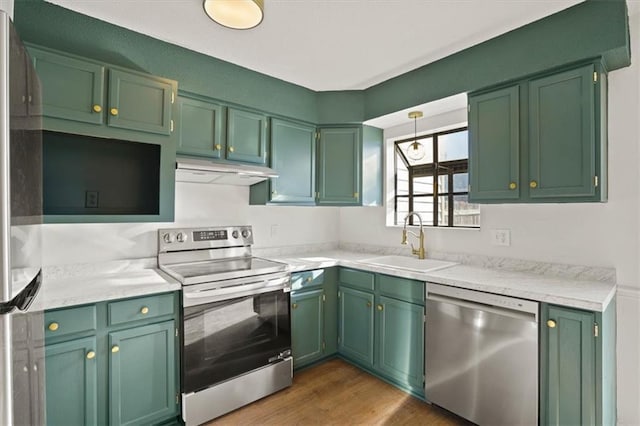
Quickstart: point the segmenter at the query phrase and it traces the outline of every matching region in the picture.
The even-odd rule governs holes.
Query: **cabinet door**
[[[179,125],[179,136],[178,153],[204,156],[212,158],[220,158],[223,151],[222,140],[222,106],[217,104],[180,96],[179,101],[180,116]]]
[[[271,120],[271,166],[280,176],[271,180],[271,201],[286,203],[313,203],[315,199],[315,129],[312,127],[276,119]]]
[[[46,419],[48,425],[70,426],[91,425],[97,425],[97,365],[96,340],[94,336],[56,344],[46,345],[45,352]]]
[[[295,368],[323,357],[323,328],[324,312],[323,303],[323,290],[316,290],[295,294],[291,298],[292,348]]]
[[[361,164],[362,160],[361,153],[360,130],[356,128],[322,128],[320,132],[318,155],[318,190],[319,194],[318,205],[358,205],[360,201]]]
[[[262,164],[266,164],[266,135],[267,120],[264,115],[236,109],[228,108],[227,133],[227,149],[226,158],[230,160]]]
[[[419,390],[423,390],[424,342],[424,307],[422,306],[381,296],[376,307],[377,312],[376,325],[377,330],[376,341],[376,367],[381,373],[402,383],[407,384]]]
[[[110,425],[146,424],[177,415],[177,393],[175,375],[175,325],[173,320],[165,322],[109,333],[109,381]]]
[[[44,116],[94,124],[102,124],[104,115],[103,111],[105,107],[104,98],[104,67],[100,65],[73,58],[58,55],[37,49],[29,49],[41,83],[43,112]]]
[[[519,182],[519,86],[514,86],[491,92],[469,97],[469,104],[469,166],[470,180],[469,201],[474,202],[501,200],[516,200],[520,197]]]
[[[529,194],[532,199],[559,197],[585,197],[595,195],[596,160],[595,155],[595,128],[594,65],[589,65],[584,67],[531,81],[529,85],[529,149],[530,187]]]
[[[541,424],[552,425],[592,425],[596,423],[595,347],[594,326],[595,318],[594,313],[548,305],[542,326],[541,339],[542,337],[541,369],[542,387],[540,392],[543,409],[541,413]],[[553,321],[555,326],[550,328],[547,320]]]
[[[173,93],[172,84],[165,80],[156,77],[131,73],[120,70],[110,69],[109,74],[109,90],[108,125],[113,127],[158,134],[169,135],[171,131],[171,108]]]
[[[360,291],[345,287],[341,287],[339,297],[339,352],[344,355],[368,367],[372,367],[374,359],[374,343],[373,339],[374,321],[373,294]]]

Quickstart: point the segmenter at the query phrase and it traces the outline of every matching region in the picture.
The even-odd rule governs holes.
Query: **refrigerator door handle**
[[[10,301],[2,303],[0,303],[0,315],[10,313],[16,308],[22,311],[26,311],[32,303],[41,286],[42,280],[42,269],[40,269],[36,275],[26,287]]]

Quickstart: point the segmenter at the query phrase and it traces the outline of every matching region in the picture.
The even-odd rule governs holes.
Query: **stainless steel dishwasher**
[[[425,342],[425,394],[427,400],[479,425],[538,425],[538,321],[539,303],[531,301],[437,284],[427,283]]]

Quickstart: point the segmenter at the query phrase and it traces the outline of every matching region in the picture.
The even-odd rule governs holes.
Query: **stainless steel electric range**
[[[253,233],[251,226],[231,226],[225,227],[161,229],[158,233],[159,248],[158,267],[182,283],[182,311],[183,325],[181,363],[182,387],[182,417],[187,426],[200,424],[289,386],[292,382],[292,370],[290,316],[290,297],[291,283],[288,265],[252,256]]]

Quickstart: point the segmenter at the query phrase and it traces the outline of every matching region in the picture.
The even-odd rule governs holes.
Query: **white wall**
[[[157,256],[157,229],[162,228],[187,226],[191,227],[206,226],[252,224],[254,229],[256,248],[315,243],[338,243],[338,208],[324,207],[320,208],[265,206],[248,206],[249,191],[248,187],[221,185],[207,185],[178,182],[176,186],[175,223],[111,224],[47,224],[43,230],[43,265],[52,265],[97,262],[126,259],[152,257]]]
[[[14,0],[0,0],[0,10],[7,12],[8,16],[13,19],[14,4]]]
[[[620,425],[640,425],[640,224],[640,179],[638,168],[640,161],[640,66],[635,62],[631,67],[612,72],[609,77],[609,201],[601,204],[501,205],[481,205],[481,230],[428,228],[426,232],[426,250],[517,258],[539,261],[616,268],[619,290],[617,299],[618,319],[618,416]],[[389,246],[399,245],[401,234],[399,228],[385,227],[386,207],[341,209],[340,214],[341,241]],[[640,40],[640,15],[636,7],[631,18],[632,59],[640,58],[640,49],[635,41]],[[511,247],[502,247],[491,245],[490,229],[509,229],[511,233]],[[413,128],[403,127],[385,130],[385,138],[394,138],[413,133]],[[393,188],[393,177],[387,176],[387,188]],[[432,126],[439,127],[445,124],[439,117]],[[456,114],[449,117],[451,123],[458,122]],[[428,120],[422,119],[422,130],[426,130]],[[387,149],[387,156],[392,155],[391,150]]]

